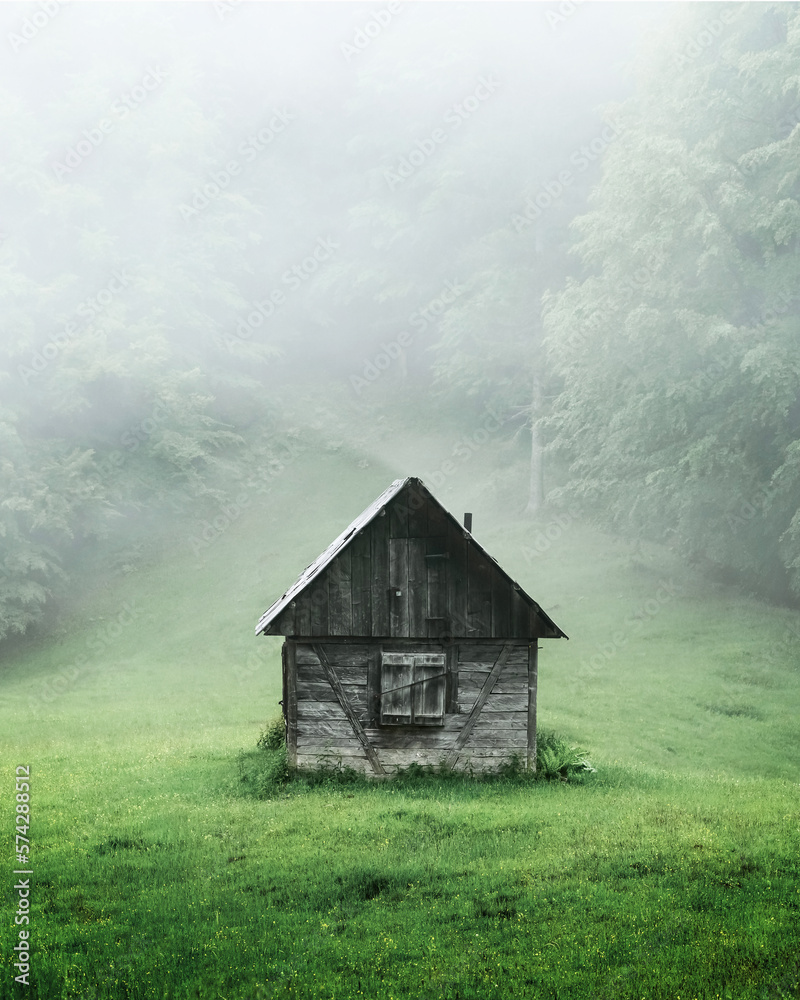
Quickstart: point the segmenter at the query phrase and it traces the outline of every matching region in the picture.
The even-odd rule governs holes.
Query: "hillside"
[[[446,436],[413,449],[387,446],[385,462],[340,450],[309,450],[209,531],[191,523],[139,551],[139,562],[100,572],[46,633],[8,648],[2,674],[2,781],[11,789],[16,764],[31,766],[34,976],[28,997],[325,997],[388,996],[751,997],[796,995],[797,971],[787,964],[796,940],[800,686],[796,654],[797,614],[710,585],[661,548],[631,546],[555,510],[536,523],[519,519],[510,501],[514,462],[502,488],[492,489],[492,466],[510,460],[486,450],[441,472],[454,444]],[[540,655],[539,722],[588,748],[598,773],[578,787],[448,785],[294,788],[268,802],[248,798],[238,780],[237,752],[251,749],[280,697],[279,640],[256,640],[252,631],[260,613],[381,489],[406,472],[420,475],[453,513],[473,510],[475,536],[563,627],[571,640],[546,642]],[[12,927],[3,930],[1,997],[15,996],[10,967]]]
[[[727,774],[797,778],[800,762],[796,709],[800,687],[795,655],[800,619],[796,612],[764,604],[732,589],[715,588],[661,547],[629,544],[594,530],[567,512],[552,511],[537,522],[518,518],[505,497],[494,497],[484,455],[463,463],[438,487],[432,482],[450,445],[430,441],[420,473],[443,503],[455,512],[474,511],[474,535],[564,628],[571,640],[546,642],[541,655],[540,711],[544,722],[591,746],[596,758],[646,764],[672,771],[712,770]],[[54,642],[45,635],[16,645],[3,670],[4,699],[37,750],[42,746],[31,726],[84,715],[89,698],[98,716],[140,715],[140,699],[164,713],[192,710],[214,726],[260,726],[279,696],[278,640],[255,640],[252,629],[259,615],[369,502],[397,476],[419,471],[400,447],[395,462],[374,464],[340,451],[317,452],[283,469],[263,494],[248,495],[214,519],[182,524],[139,556],[140,561],[113,573],[99,564],[84,568],[83,591],[60,621]],[[251,706],[241,719],[241,697]]]

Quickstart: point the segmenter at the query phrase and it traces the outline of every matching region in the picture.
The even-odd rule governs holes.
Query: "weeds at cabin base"
[[[596,771],[587,760],[587,751],[573,745],[552,731],[538,733],[536,772],[527,772],[525,757],[513,752],[494,772],[473,772],[468,766],[465,771],[414,763],[392,775],[391,782],[404,785],[425,780],[450,781],[510,782],[521,785],[548,781],[575,782]],[[282,715],[270,720],[258,739],[255,752],[240,751],[237,760],[240,782],[245,785],[248,794],[266,799],[278,789],[290,783],[308,787],[330,784],[369,785],[372,780],[353,768],[342,764],[297,772],[289,766],[285,740],[285,725]]]
[[[285,723],[282,715],[278,715],[270,721],[262,732],[256,744],[258,748],[267,751],[272,751],[277,750],[286,745],[286,738]]]

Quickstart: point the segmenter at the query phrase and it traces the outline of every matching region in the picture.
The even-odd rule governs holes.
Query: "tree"
[[[66,572],[71,550],[82,540],[105,535],[119,515],[171,501],[223,498],[247,467],[234,461],[250,424],[269,425],[269,401],[260,380],[277,350],[267,337],[253,344],[235,336],[236,318],[247,312],[249,301],[241,278],[257,240],[254,203],[242,191],[229,195],[217,183],[219,202],[212,207],[201,199],[229,138],[212,102],[203,107],[201,87],[170,87],[157,61],[142,63],[132,50],[121,57],[99,41],[119,28],[106,11],[93,10],[65,29],[76,32],[65,51],[51,45],[46,34],[0,73],[0,122],[4,136],[0,192],[5,209],[0,247],[0,487],[0,637],[32,625]],[[163,40],[180,29],[159,13],[129,13],[131,37],[151,31]],[[195,60],[191,52],[174,60],[170,73],[191,77]],[[45,71],[62,84],[46,95],[35,83]],[[200,205],[193,217],[180,214],[183,203]],[[85,66],[79,75],[70,73],[72,62]]]
[[[570,481],[560,492],[579,499],[618,531],[643,530],[675,542],[690,554],[759,579],[762,587],[779,593],[787,576],[799,594],[800,306],[796,293],[800,245],[800,80],[795,72],[800,48],[800,12],[795,4],[726,5],[681,7],[670,39],[661,38],[640,75],[637,93],[617,110],[623,134],[607,153],[590,212],[576,221],[576,251],[586,271],[547,299],[548,350],[563,385],[550,425],[555,445],[570,461]]]

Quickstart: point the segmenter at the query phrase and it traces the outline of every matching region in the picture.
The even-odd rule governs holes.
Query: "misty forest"
[[[15,919],[0,928],[0,999],[381,998],[439,1000],[783,1000],[800,996],[800,727],[800,5],[794,3],[426,2],[82,2],[24,0],[0,8],[0,696],[5,855],[4,892]],[[571,637],[540,645],[537,768],[507,762],[491,776],[413,766],[388,781],[367,782],[342,761],[300,775],[288,765],[282,709],[281,639],[253,635],[259,616],[393,480],[416,476],[455,517],[474,511],[474,536]]]

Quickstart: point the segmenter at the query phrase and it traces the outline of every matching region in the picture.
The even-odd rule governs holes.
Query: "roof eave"
[[[550,625],[555,633],[554,638],[569,638],[542,609],[484,548],[447,508],[442,505],[419,478],[410,476],[395,481],[385,490],[311,563],[306,567],[291,587],[263,613],[255,629],[255,635],[270,634],[269,627],[294,598],[304,591],[341,551],[345,549],[356,535],[367,526],[392,499],[409,483],[416,483],[452,522],[465,534],[484,556],[495,564],[500,572],[540,618]]]

